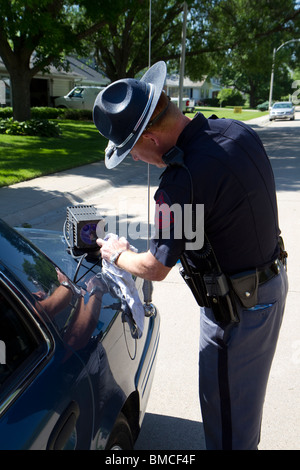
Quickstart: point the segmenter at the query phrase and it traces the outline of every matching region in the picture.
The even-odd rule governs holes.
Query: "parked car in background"
[[[37,449],[131,449],[138,435],[144,416],[154,373],[159,337],[159,314],[155,308],[146,317],[142,336],[138,338],[132,316],[117,285],[111,285],[102,277],[101,258],[77,258],[71,257],[63,233],[24,228],[14,229],[0,220],[0,450]],[[141,294],[142,280],[135,279],[136,290]]]
[[[96,98],[99,93],[105,87],[97,86],[77,86],[70,91],[66,96],[56,98],[54,101],[54,106],[58,108],[64,108],[81,109],[92,110]]]
[[[292,102],[276,102],[272,107],[269,114],[269,120],[271,121],[277,119],[287,119],[294,120],[295,118],[295,108]]]
[[[182,98],[182,110],[183,114],[190,112],[191,113],[195,111],[195,103],[193,99],[185,97],[186,98]],[[171,101],[175,103],[178,107],[179,105],[179,98],[177,97],[171,97]]]

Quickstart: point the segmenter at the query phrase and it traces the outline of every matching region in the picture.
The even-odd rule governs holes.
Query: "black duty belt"
[[[264,283],[270,280],[274,277],[278,275],[281,269],[282,265],[281,260],[277,259],[269,266],[261,270],[258,270],[258,283],[259,285]]]

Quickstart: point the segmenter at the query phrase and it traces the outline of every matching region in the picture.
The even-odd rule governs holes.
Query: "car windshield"
[[[73,90],[69,95],[69,97],[81,97],[83,89],[81,88],[77,88]]]
[[[273,108],[290,108],[292,107],[292,103],[290,102],[285,102],[287,103],[281,102],[283,103],[278,103],[274,104]]]

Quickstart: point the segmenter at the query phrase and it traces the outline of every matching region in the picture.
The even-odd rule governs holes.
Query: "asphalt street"
[[[300,448],[300,401],[299,397],[300,377],[300,323],[298,319],[300,295],[300,276],[299,272],[300,252],[298,245],[300,230],[300,153],[299,149],[300,111],[297,111],[295,121],[278,121],[270,123],[266,118],[250,122],[264,142],[274,170],[277,189],[280,225],[288,253],[289,294],[279,341],[270,376],[264,411],[260,450],[295,450]],[[198,396],[198,366],[199,310],[192,296],[183,282],[175,266],[164,281],[154,284],[153,301],[161,312],[161,337],[156,371],[149,402],[142,429],[135,449],[166,450],[200,450],[205,448],[204,438]],[[39,178],[0,189],[0,217],[12,225],[19,226],[26,224],[36,228],[61,230],[66,217],[66,207],[78,203],[92,204],[99,208],[104,217],[110,217],[112,226],[121,231],[140,251],[146,249],[148,193],[147,188],[147,165],[129,160],[125,159],[115,170],[107,170],[102,162]],[[152,198],[159,181],[160,170],[150,167],[150,223],[154,218]]]

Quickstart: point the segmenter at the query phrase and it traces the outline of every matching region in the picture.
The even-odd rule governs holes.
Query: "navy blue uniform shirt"
[[[273,172],[267,155],[258,135],[253,129],[241,122],[228,119],[206,118],[199,112],[192,121],[188,124],[180,135],[176,144],[184,153],[184,162],[192,176],[194,192],[194,204],[204,204],[204,230],[213,248],[218,261],[223,272],[230,274],[254,268],[263,268],[278,257],[278,241],[279,233],[276,194]],[[170,167],[165,170],[161,177],[161,182],[155,196],[156,204],[179,204],[183,207],[190,202],[190,179],[186,169],[179,167]],[[164,220],[164,213],[156,223],[162,229],[164,224],[170,224],[170,237],[164,238],[163,231],[150,241],[150,252],[164,265],[170,267],[176,263],[186,246],[185,238],[177,239],[173,236],[174,217],[173,213],[168,221]],[[192,260],[191,253],[186,250],[186,255]]]

